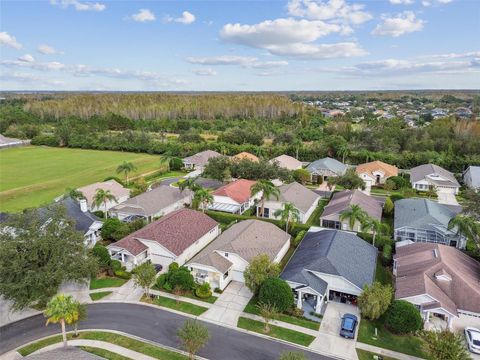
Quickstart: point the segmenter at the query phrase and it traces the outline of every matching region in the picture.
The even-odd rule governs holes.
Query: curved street
[[[117,303],[99,303],[88,305],[88,318],[79,325],[79,329],[96,329],[117,330],[171,347],[181,348],[176,334],[178,329],[182,326],[183,322],[189,318],[167,311],[137,304]],[[301,351],[297,348],[286,344],[252,335],[229,328],[205,322],[204,323],[209,329],[211,338],[205,348],[197,354],[211,360],[251,360],[255,359],[262,360],[277,360],[283,351]],[[59,325],[53,324],[45,327],[45,319],[41,314],[5,326],[0,328],[0,351],[4,353],[12,350],[26,343],[49,335],[58,334],[60,330]],[[306,351],[307,359],[316,360],[325,360],[333,358]]]

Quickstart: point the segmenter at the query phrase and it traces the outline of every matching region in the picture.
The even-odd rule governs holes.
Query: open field
[[[30,207],[36,207],[50,202],[55,198],[65,192],[66,187],[77,188],[97,181],[101,181],[110,176],[117,176],[116,167],[124,161],[128,161],[134,163],[137,169],[130,177],[151,172],[161,168],[159,156],[122,152],[59,148],[40,147],[28,146],[30,147],[13,148],[0,151],[0,211],[17,212]],[[118,177],[123,178],[122,173]]]

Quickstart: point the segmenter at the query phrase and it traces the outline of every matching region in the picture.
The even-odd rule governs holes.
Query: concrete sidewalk
[[[119,301],[117,300],[134,301],[139,301],[143,295],[143,291],[140,287],[136,287],[134,281],[131,279],[121,286],[120,287],[99,289],[95,292],[102,291],[112,291],[112,293],[106,296],[101,300],[112,300]]]

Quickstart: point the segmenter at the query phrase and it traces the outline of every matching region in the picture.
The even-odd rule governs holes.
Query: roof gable
[[[241,204],[246,202],[252,197],[251,192],[251,188],[256,182],[251,180],[240,179],[235,181],[221,187],[214,191],[212,195],[229,197],[230,198]]]
[[[344,164],[337,160],[332,158],[326,157],[327,158],[320,159],[313,162],[306,168],[308,171],[313,172],[320,170],[328,170],[333,172],[338,175],[343,175],[346,171],[347,167],[348,166]]]

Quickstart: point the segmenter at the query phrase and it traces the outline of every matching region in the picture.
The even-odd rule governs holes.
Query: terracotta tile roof
[[[136,247],[138,245],[136,241],[141,240],[148,240],[155,241],[177,256],[181,255],[186,249],[207,233],[218,225],[218,223],[206,215],[198,211],[184,208],[171,213],[120,240],[111,246],[124,248],[135,255],[139,254]]]
[[[397,248],[395,258],[397,263],[396,290],[395,298],[403,298],[427,293],[440,303],[443,308],[456,315],[458,310],[464,310],[480,314],[480,267],[480,263],[455,248],[443,245],[430,243],[416,243]],[[445,279],[445,273],[452,279]]]
[[[251,188],[256,182],[252,180],[240,179],[219,188],[212,193],[212,195],[229,197],[230,198],[241,204],[247,202],[251,197]]]
[[[242,152],[233,156],[232,155],[232,160],[244,160],[244,159],[255,162],[259,162],[259,158],[256,156],[250,153],[246,152]]]
[[[377,161],[370,162],[358,165],[356,169],[357,174],[365,173],[374,178],[373,172],[379,171],[384,173],[386,178],[393,176],[398,176],[398,169],[396,166],[385,163],[377,160]]]

